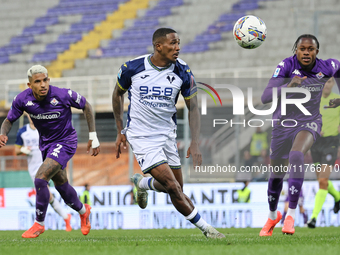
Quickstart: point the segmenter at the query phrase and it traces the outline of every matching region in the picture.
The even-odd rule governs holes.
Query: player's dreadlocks
[[[308,34],[304,34],[300,36],[299,36],[294,44],[292,50],[294,54],[297,48],[297,45],[300,40],[300,39],[305,38],[310,38],[314,40],[315,40],[315,41],[317,45],[318,50],[319,48],[319,43],[317,39],[314,35]]]

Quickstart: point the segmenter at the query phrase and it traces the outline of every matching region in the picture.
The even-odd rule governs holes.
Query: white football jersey
[[[43,162],[41,152],[39,148],[39,134],[37,129],[33,130],[29,125],[30,124],[27,124],[24,126],[18,131],[15,144],[21,146],[30,147],[31,153],[27,157],[28,166],[28,170],[32,178],[33,175],[33,180],[36,173]]]
[[[193,75],[190,69],[186,63],[179,58],[175,63],[166,68],[161,68],[154,66],[150,59],[152,55],[145,55],[129,61],[122,65],[118,73],[117,85],[123,90],[127,90],[130,103],[128,110],[128,118],[126,127],[121,133],[129,132],[130,137],[151,136],[162,134],[167,135],[175,130],[177,125],[176,116],[177,109],[175,105],[177,102],[180,91],[185,100],[194,97],[197,93],[197,89]]]

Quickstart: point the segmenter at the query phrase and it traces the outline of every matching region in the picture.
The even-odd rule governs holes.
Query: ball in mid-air
[[[234,38],[237,42],[242,48],[251,49],[257,48],[258,47],[265,41],[267,32],[266,26],[264,22],[259,18],[251,15],[247,15],[239,19],[235,24],[233,30],[233,34]]]

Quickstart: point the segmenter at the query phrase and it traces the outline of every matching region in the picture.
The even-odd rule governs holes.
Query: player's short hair
[[[317,49],[319,49],[319,44],[318,40],[314,35],[308,34],[302,34],[304,35],[300,35],[295,42],[292,49],[292,50],[294,54],[297,48],[297,45],[300,40],[300,39],[305,38],[309,38],[315,40],[315,41],[317,45]]]
[[[27,72],[27,76],[30,78],[35,74],[42,73],[48,75],[48,71],[47,70],[44,66],[40,65],[33,65],[33,66],[29,68]]]
[[[152,40],[153,45],[155,46],[156,42],[162,37],[166,37],[167,34],[173,33],[177,33],[176,31],[170,28],[160,28],[156,30],[153,35]]]

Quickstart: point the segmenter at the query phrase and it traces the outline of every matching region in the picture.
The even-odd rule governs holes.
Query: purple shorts
[[[321,130],[322,126],[322,122],[321,118],[314,121],[302,122],[298,122],[298,125],[295,127],[285,127],[281,125],[275,125],[272,132],[272,137],[270,151],[270,159],[288,159],[294,140],[297,134],[301,131],[305,130],[310,132],[313,136],[315,142],[320,135]]]
[[[42,151],[43,160],[47,159],[45,158],[50,158],[56,161],[60,164],[62,169],[63,169],[67,166],[67,162],[72,158],[76,151],[77,147],[77,142],[71,142],[67,143],[63,142],[53,142],[45,146],[45,151]]]

